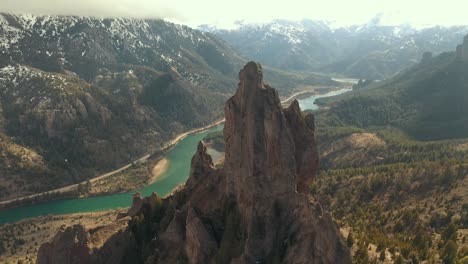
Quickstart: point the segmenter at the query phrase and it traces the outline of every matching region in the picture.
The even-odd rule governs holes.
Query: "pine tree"
[[[350,231],[347,238],[347,244],[350,249],[352,247],[354,243],[354,239],[351,231]]]

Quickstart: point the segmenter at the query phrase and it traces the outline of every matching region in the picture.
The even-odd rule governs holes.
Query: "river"
[[[0,224],[15,222],[22,219],[52,214],[56,215],[73,213],[92,212],[127,207],[131,206],[132,196],[138,190],[144,197],[154,192],[162,196],[165,196],[181,183],[186,181],[188,177],[190,168],[190,161],[196,149],[197,143],[209,133],[215,131],[221,130],[223,126],[222,124],[208,130],[188,136],[177,144],[165,156],[170,162],[167,170],[156,182],[141,189],[129,192],[108,195],[96,197],[72,199],[48,202],[40,204],[11,209],[0,212]],[[298,101],[302,110],[314,110],[319,108],[313,103],[316,99],[340,94],[348,91],[351,89],[342,89],[333,92],[312,96]]]

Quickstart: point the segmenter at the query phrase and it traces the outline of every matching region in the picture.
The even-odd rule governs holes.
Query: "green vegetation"
[[[208,143],[211,143],[213,148],[218,151],[223,152],[224,152],[224,135],[222,130],[218,131],[217,131],[209,133],[203,140]]]
[[[323,170],[311,186],[311,193],[325,208],[331,212],[341,227],[351,230],[347,240],[352,249],[355,263],[381,263],[388,260],[389,254],[393,263],[464,263],[468,255],[468,159],[468,85],[464,80],[468,73],[466,65],[455,60],[452,53],[446,53],[407,70],[387,81],[370,83],[352,93],[329,98],[318,99],[320,103],[329,107],[316,113],[318,142],[321,155],[321,166]]]
[[[343,126],[350,125],[362,128],[369,128],[377,126],[392,126],[400,129],[414,139],[423,140],[436,140],[452,138],[461,138],[468,137],[468,83],[464,80],[468,73],[468,68],[464,63],[456,61],[453,53],[444,53],[427,63],[415,66],[386,81],[372,83],[367,88],[348,94],[331,98],[318,99],[319,103],[330,105],[331,109],[317,113],[317,119],[318,127],[337,126]]]
[[[366,263],[385,259],[385,251],[389,252],[395,263],[406,263],[404,261],[437,263],[442,260],[446,263],[457,263],[467,256],[460,248],[468,246],[468,140],[418,141],[410,138],[403,132],[395,128],[376,127],[367,129],[346,126],[319,128],[318,135],[322,171],[311,187],[311,194],[319,200],[324,208],[331,212],[340,226],[352,229],[347,241],[349,245],[353,245],[354,263]],[[376,247],[375,253],[369,250],[370,244]]]

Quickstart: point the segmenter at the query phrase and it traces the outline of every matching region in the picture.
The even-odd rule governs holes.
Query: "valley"
[[[115,184],[114,176],[109,176],[110,182],[96,183],[93,180],[90,188],[92,192],[96,185],[101,186],[105,186],[106,191],[99,193],[99,197],[84,198],[49,202],[43,202],[37,205],[27,206],[0,211],[0,225],[3,225],[5,229],[17,229],[25,225],[33,225],[45,217],[62,219],[69,218],[73,222],[79,222],[94,221],[96,216],[86,212],[99,212],[107,210],[116,210],[121,211],[130,205],[132,195],[136,192],[146,195],[155,192],[162,196],[168,195],[180,184],[184,183],[187,179],[191,154],[195,148],[197,142],[212,133],[221,132],[222,126],[218,126],[213,128],[204,128],[188,132],[173,139],[167,147],[169,149],[163,158],[168,162],[166,170],[154,182],[142,188],[144,186],[138,186],[139,189],[133,188],[133,192],[120,193],[108,195],[109,191],[109,186],[118,186],[122,187],[122,182]],[[138,178],[143,178],[141,184],[146,185],[148,169],[146,165],[142,165],[130,170],[130,172],[121,176],[132,182],[136,182],[135,178],[129,176],[135,169],[135,173],[139,173]],[[335,91],[306,97],[305,101],[313,101],[319,98],[335,95],[340,93],[349,92],[350,88],[333,87]],[[37,243],[26,256],[32,260],[35,260],[35,253],[41,243]],[[303,94],[303,92],[299,92],[281,101],[286,103],[295,97]],[[31,244],[20,245],[15,246],[15,250],[22,250],[26,247],[31,247]],[[13,261],[18,257],[17,254],[7,255],[6,260]],[[29,241],[29,232],[19,238]],[[54,230],[49,228],[47,239]],[[309,103],[310,109],[315,109],[315,105]],[[307,93],[312,93],[317,92],[314,90],[304,91]],[[224,152],[221,152],[222,156],[218,158],[224,159]],[[333,89],[329,87],[324,90],[328,90]],[[349,87],[351,83],[345,83]],[[118,215],[114,211],[113,216]]]
[[[98,14],[103,0],[92,3],[77,3],[70,6],[95,10],[97,16],[65,11],[66,7],[47,7],[51,10],[31,13],[0,11],[0,264],[27,264],[175,263],[186,264],[212,263],[303,264],[468,264],[468,25],[436,22],[443,8],[433,3],[416,4],[417,10],[408,3],[379,3],[382,13],[368,14],[373,7],[359,0],[348,3],[325,2],[313,7],[289,1],[283,8],[261,1],[212,4],[204,9],[204,1],[155,12],[158,2],[145,7],[156,15],[141,16],[142,10],[132,10],[128,16]],[[106,5],[106,12],[124,12],[122,0]],[[206,10],[230,11],[210,24],[213,15]],[[357,22],[338,23],[357,16]],[[447,15],[456,19],[455,10]],[[256,19],[247,17],[252,10]]]
[[[158,180],[147,186],[138,186],[143,189],[133,189],[132,191],[141,193],[146,196],[153,191],[162,196],[166,196],[178,185],[185,182],[188,173],[189,161],[197,140],[203,139],[207,134],[222,130],[222,125],[219,124],[225,120],[214,123],[214,124],[207,127],[194,130],[181,134],[166,144],[167,152],[163,149],[163,156],[169,163],[168,168],[163,174],[158,177]],[[17,221],[24,218],[35,217],[40,215],[73,213],[113,209],[121,207],[129,207],[130,198],[126,201],[117,197],[131,197],[132,193],[119,193],[111,195],[99,197],[83,198],[69,200],[48,202],[39,200],[40,204],[31,206],[28,206],[26,200],[26,206],[0,211],[0,224]],[[99,181],[119,173],[131,167],[132,163],[118,170],[106,174],[97,178],[90,180],[90,189],[92,190],[94,184],[101,185]],[[348,87],[335,92],[312,96],[308,101],[349,91]],[[71,190],[78,189],[79,184],[52,191],[47,195],[53,195],[53,192],[68,192]],[[145,165],[141,174],[146,180],[148,172]],[[151,155],[146,155],[144,160],[139,160],[139,162],[145,161]],[[2,202],[6,205],[17,200]],[[33,198],[37,196],[22,198],[19,200]],[[108,194],[108,191],[103,193],[96,193],[99,195]],[[64,207],[68,207],[67,211],[62,211]],[[130,190],[115,190],[119,192]],[[284,102],[291,99],[289,96]],[[86,185],[85,181],[80,185]],[[105,205],[100,207],[99,203]],[[75,206],[76,201],[79,206]],[[314,108],[311,103],[311,109]],[[187,153],[182,156],[181,153]],[[141,184],[145,184],[144,180]],[[45,194],[37,194],[40,196]],[[122,204],[122,200],[126,202]],[[73,211],[75,207],[77,211]],[[171,182],[168,185],[167,181]]]
[[[222,112],[222,102],[233,93],[232,87],[239,67],[246,59],[221,40],[210,34],[158,19],[110,19],[64,16],[44,16],[20,15],[0,13],[0,22],[0,129],[0,200],[5,201],[60,189],[71,190],[99,175],[125,167],[140,158],[164,148],[164,144],[185,131],[206,126],[220,119]],[[297,91],[304,86],[325,85],[336,85],[329,77],[308,73],[297,73],[265,67],[272,83],[285,96]]]

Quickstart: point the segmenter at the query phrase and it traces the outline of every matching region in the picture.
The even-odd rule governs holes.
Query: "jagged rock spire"
[[[212,157],[207,153],[207,149],[205,143],[200,140],[197,146],[197,150],[191,161],[191,167],[189,177],[186,184],[187,188],[191,188],[199,181],[201,177],[208,177],[215,169],[213,164]]]
[[[229,191],[237,195],[239,202],[253,203],[260,193],[262,197],[269,196],[274,197],[289,192],[295,192],[295,162],[294,157],[295,149],[294,142],[282,110],[279,97],[276,90],[267,85],[263,81],[263,74],[262,67],[254,62],[249,62],[239,73],[239,82],[236,94],[226,102],[225,109],[226,122],[224,127],[225,145],[225,170]]]
[[[311,181],[315,178],[319,168],[319,156],[315,139],[315,130],[314,117],[312,113],[307,113],[304,117],[302,114],[297,100],[294,100],[289,107],[284,112],[286,118],[288,122],[290,130],[293,136],[295,147],[296,173],[297,173],[296,180],[297,191],[303,193],[309,193]]]
[[[268,263],[274,259],[278,249],[278,241],[284,241],[294,232],[300,232],[300,243],[289,244],[283,256],[285,263],[339,263],[350,263],[349,254],[345,248],[338,248],[341,243],[339,237],[330,217],[311,209],[307,197],[295,191],[308,194],[310,181],[314,178],[318,170],[318,155],[314,132],[315,127],[313,115],[302,116],[298,102],[294,101],[288,109],[283,110],[277,91],[264,82],[261,64],[250,62],[239,72],[239,82],[236,94],[226,102],[225,109],[226,122],[224,127],[225,145],[225,162],[223,170],[225,182],[225,194],[235,196],[241,219],[241,232],[246,237],[243,254],[233,261],[239,263]],[[329,252],[319,252],[323,246],[331,246]],[[311,246],[301,247],[306,244]]]

